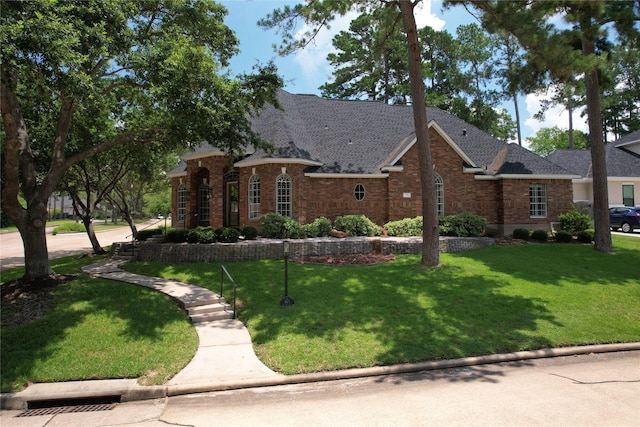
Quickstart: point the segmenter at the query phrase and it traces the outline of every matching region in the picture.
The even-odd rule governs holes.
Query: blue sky
[[[265,65],[270,59],[274,61],[285,81],[285,90],[298,94],[320,94],[319,87],[331,78],[332,70],[326,60],[327,54],[332,50],[331,39],[337,32],[348,29],[349,21],[355,16],[339,19],[332,23],[331,29],[318,35],[314,45],[288,57],[279,57],[274,51],[272,45],[281,43],[281,38],[275,30],[263,30],[255,23],[272,11],[285,5],[295,5],[300,1],[278,0],[218,0],[229,10],[226,20],[227,25],[234,30],[240,41],[240,54],[231,60],[231,75],[251,72],[252,66],[259,62]],[[474,17],[460,6],[445,10],[442,6],[442,0],[423,0],[423,7],[415,14],[418,27],[428,25],[437,30],[446,30],[454,35],[458,26],[476,22]],[[568,128],[568,113],[560,107],[549,110],[542,122],[531,118],[540,108],[540,101],[546,94],[533,94],[523,98],[519,104],[523,138],[533,135],[538,129],[556,125],[563,128]],[[574,115],[574,125],[577,129],[585,131],[587,127],[578,110]],[[514,117],[512,104],[506,102],[502,107],[511,112]]]

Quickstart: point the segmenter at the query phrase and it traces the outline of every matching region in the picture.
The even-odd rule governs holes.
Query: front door
[[[225,226],[239,226],[239,190],[238,181],[231,181],[226,183],[225,210]]]

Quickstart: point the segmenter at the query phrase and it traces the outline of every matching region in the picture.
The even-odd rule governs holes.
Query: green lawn
[[[441,254],[442,268],[419,269],[417,256],[398,256],[394,263],[368,267],[289,264],[289,293],[295,300],[295,306],[282,307],[278,304],[284,293],[284,267],[282,259],[224,264],[239,285],[239,316],[249,329],[258,356],[272,369],[287,374],[451,358],[537,348],[584,344],[640,341],[640,239],[614,235],[614,254],[602,254],[585,245],[537,244],[509,247],[495,247],[459,254]],[[76,280],[56,288],[43,318],[17,327],[4,325],[13,307],[2,306],[3,322],[1,348],[2,391],[19,390],[29,383],[104,378],[143,377],[143,383],[161,384],[190,362],[197,346],[197,336],[184,311],[164,295],[140,287],[89,277],[78,272],[81,266],[102,259],[70,257],[52,261],[53,268],[61,274],[79,274]],[[219,263],[182,264],[134,263],[126,268],[140,273],[174,278],[219,291],[220,272]],[[21,276],[22,268],[2,272],[3,282]]]
[[[588,245],[536,244],[508,247],[494,247],[465,253],[441,255],[442,268],[419,269],[417,256],[400,256],[391,264],[364,267],[307,265],[289,262],[289,293],[296,305],[283,308],[278,304],[284,292],[283,261],[273,260],[224,264],[239,285],[239,318],[247,325],[259,358],[274,370],[288,374],[451,358],[548,347],[602,343],[640,341],[640,239],[614,236],[615,253],[601,254]],[[137,263],[128,267],[130,271],[173,278],[218,290],[220,273],[218,264],[185,264]]]

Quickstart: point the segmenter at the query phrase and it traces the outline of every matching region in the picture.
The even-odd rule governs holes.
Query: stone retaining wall
[[[159,261],[168,263],[183,262],[223,262],[248,261],[262,259],[283,259],[283,240],[268,239],[260,239],[229,244],[222,243],[206,244],[180,244],[145,242],[140,245],[137,256],[140,261]],[[420,254],[422,238],[380,238],[354,237],[341,239],[335,238],[322,238],[299,240],[290,240],[291,259],[295,259],[310,256],[380,253],[385,254]],[[440,237],[440,251],[450,253],[468,251],[494,245],[495,239],[486,237],[470,238]]]

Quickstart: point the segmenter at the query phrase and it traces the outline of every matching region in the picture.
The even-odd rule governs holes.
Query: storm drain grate
[[[95,404],[81,405],[65,406],[49,407],[32,409],[28,409],[24,412],[16,416],[18,417],[27,417],[49,415],[55,415],[67,413],[90,412],[105,411],[114,409],[117,405],[117,403],[108,403],[106,404]]]

